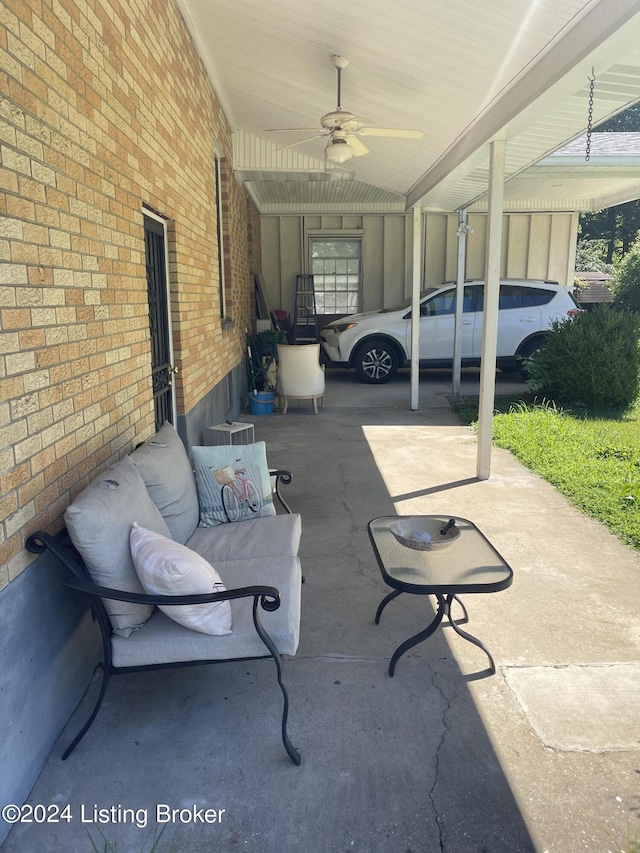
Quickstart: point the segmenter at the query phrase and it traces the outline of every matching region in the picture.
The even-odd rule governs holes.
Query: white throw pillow
[[[166,537],[141,527],[134,523],[130,533],[130,543],[132,559],[142,587],[148,594],[167,595],[187,595],[226,591],[218,572],[202,557],[190,549]],[[205,604],[166,606],[159,607],[167,616],[187,628],[209,635],[225,635],[231,633],[231,608],[229,600]]]

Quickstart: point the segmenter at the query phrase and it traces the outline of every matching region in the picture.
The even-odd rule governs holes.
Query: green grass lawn
[[[589,515],[605,523],[624,542],[640,551],[640,404],[631,412],[619,418],[589,418],[556,409],[552,406],[497,398],[494,420],[494,444],[510,451],[525,465],[551,483],[577,507]],[[466,398],[451,404],[464,424],[473,424],[477,418],[477,401]]]

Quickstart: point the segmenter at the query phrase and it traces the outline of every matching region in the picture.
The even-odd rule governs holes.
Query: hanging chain
[[[592,76],[588,78],[590,82],[589,93],[589,98],[588,117],[586,137],[586,151],[585,160],[587,163],[590,159],[591,142],[593,129],[593,109],[594,95],[595,75],[592,68]]]

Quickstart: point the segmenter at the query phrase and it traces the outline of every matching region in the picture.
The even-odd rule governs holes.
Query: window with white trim
[[[341,315],[358,313],[360,309],[361,271],[361,239],[322,238],[310,237],[310,265],[314,280],[317,314]]]

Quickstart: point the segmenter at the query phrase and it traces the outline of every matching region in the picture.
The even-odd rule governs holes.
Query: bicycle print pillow
[[[265,441],[247,445],[197,446],[191,448],[200,510],[199,527],[212,527],[231,521],[241,521],[262,516],[275,515],[269,472],[267,462]]]

